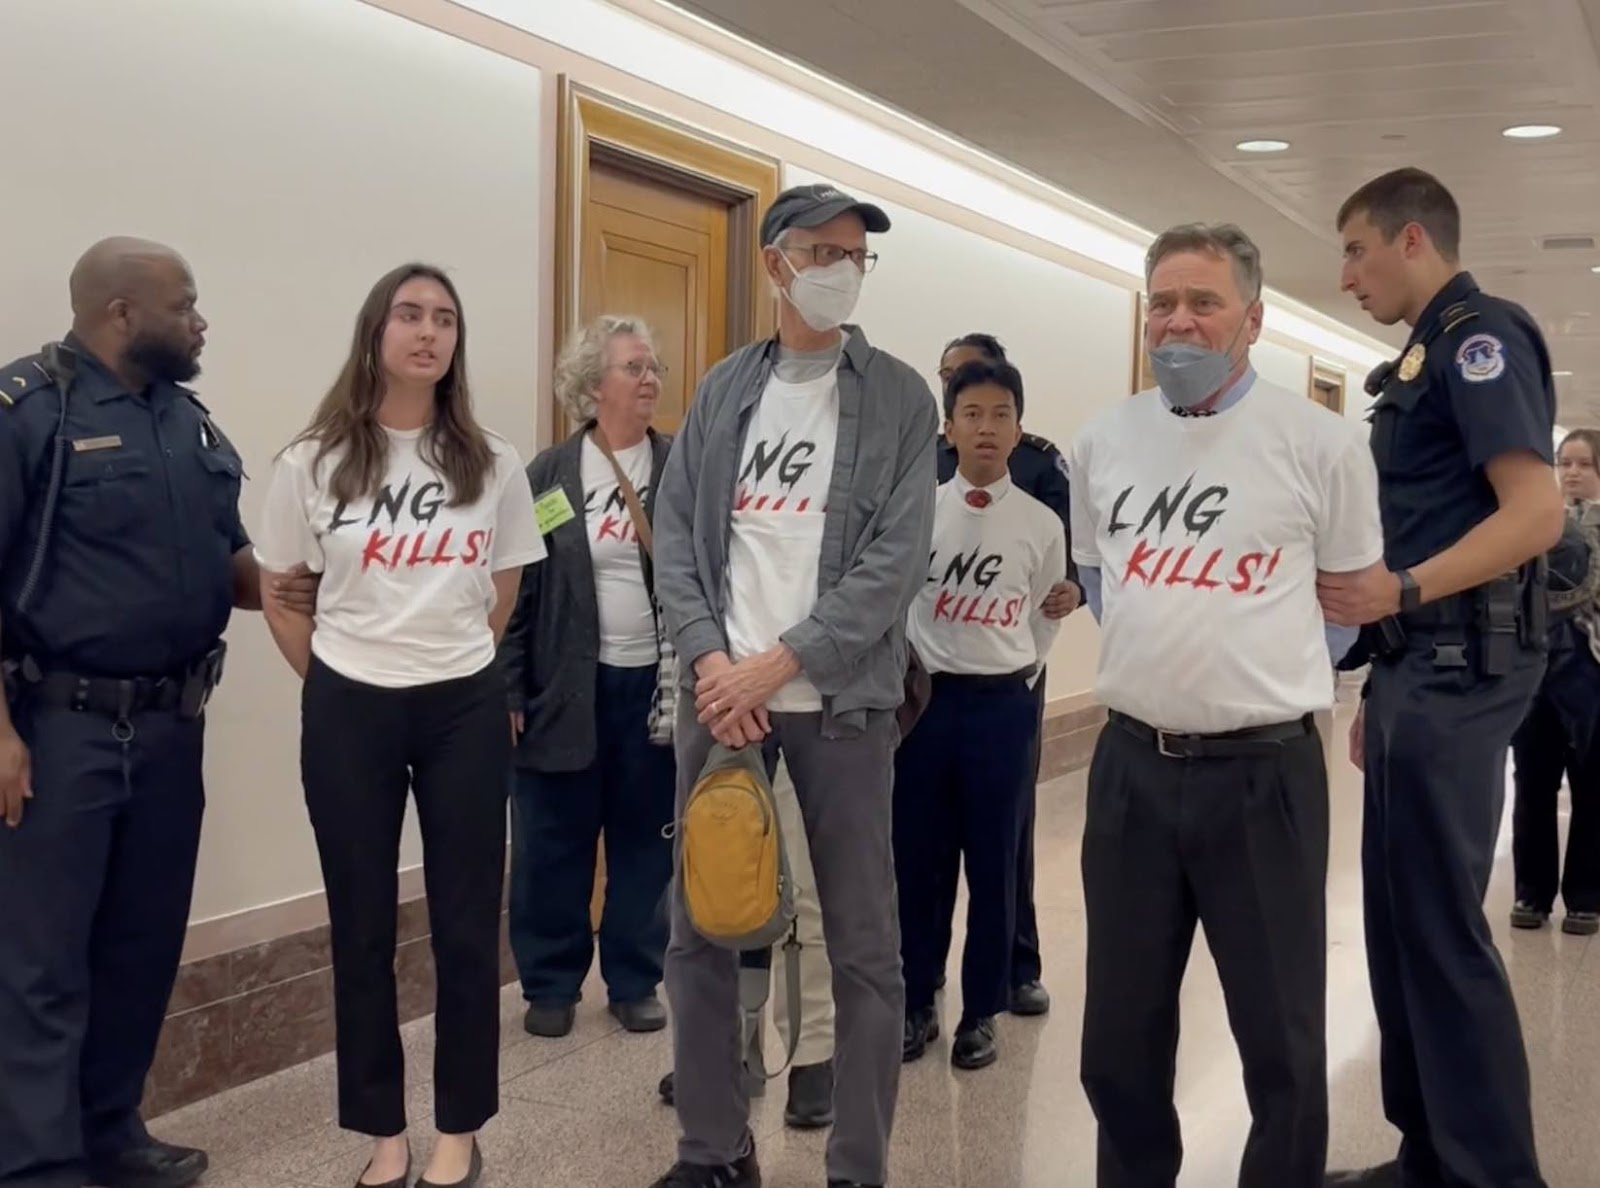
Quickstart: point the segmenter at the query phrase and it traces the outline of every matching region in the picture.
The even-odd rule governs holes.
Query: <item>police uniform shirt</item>
[[[1344,573],[1368,567],[1382,556],[1375,469],[1359,426],[1296,393],[1257,379],[1230,408],[1211,417],[1175,416],[1155,390],[1119,401],[1094,418],[1073,441],[1068,462],[1074,482],[1072,548],[1078,565],[1100,569],[1103,599],[1097,696],[1101,703],[1157,728],[1208,734],[1288,721],[1333,705],[1333,681],[1316,584],[1318,569]]]
[[[927,580],[908,612],[908,638],[928,671],[977,675],[1001,675],[1036,669],[1044,663],[1060,626],[1041,612],[1052,586],[1065,576],[1067,555],[1064,530],[1053,512],[1004,477],[985,489],[986,506],[974,506],[967,496],[977,489],[959,473],[936,492],[931,555]]]
[[[1397,365],[1393,367],[1370,414],[1372,450],[1381,479],[1380,492],[1387,562],[1391,569],[1412,567],[1449,547],[1498,509],[1498,501],[1483,469],[1491,459],[1524,449],[1553,464],[1555,397],[1548,353],[1538,326],[1520,306],[1483,294],[1468,272],[1458,274],[1425,308]]]
[[[177,673],[212,649],[228,624],[233,604],[233,555],[249,543],[238,512],[242,459],[191,393],[175,384],[157,383],[133,393],[70,334],[62,351],[75,370],[62,420],[62,396],[38,355],[0,369],[0,584],[0,641],[7,656],[30,655],[47,669],[104,677],[164,676]],[[59,425],[62,455],[60,485],[48,524],[44,514]],[[42,563],[33,575],[43,535]]]

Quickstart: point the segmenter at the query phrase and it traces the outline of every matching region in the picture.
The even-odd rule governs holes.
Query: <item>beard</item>
[[[200,374],[200,366],[192,354],[172,341],[148,334],[137,335],[130,343],[126,352],[127,361],[153,380],[182,384]]]

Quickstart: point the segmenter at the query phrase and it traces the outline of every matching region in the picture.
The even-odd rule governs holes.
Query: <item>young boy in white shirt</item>
[[[958,472],[937,491],[929,576],[908,615],[908,638],[933,680],[929,705],[896,754],[893,834],[906,997],[904,1060],[916,1060],[939,1032],[935,995],[952,929],[948,906],[964,859],[969,896],[967,933],[962,965],[962,1011],[950,1057],[958,1069],[983,1068],[997,1060],[993,1016],[1007,1009],[1011,985],[1009,965],[1015,927],[1017,866],[1037,718],[1032,687],[1060,625],[1041,613],[1046,596],[1068,571],[1065,535],[1059,516],[1010,482],[1007,460],[1022,438],[1023,386],[1017,369],[1006,363],[978,359],[957,369],[944,388],[945,436],[958,452]]]

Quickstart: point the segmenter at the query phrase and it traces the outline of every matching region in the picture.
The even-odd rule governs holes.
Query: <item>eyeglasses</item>
[[[623,371],[635,380],[640,380],[647,371],[660,380],[669,372],[666,365],[658,361],[642,362],[638,360],[631,360],[624,364],[616,364],[612,366]]]
[[[847,258],[853,261],[864,273],[872,271],[879,258],[877,254],[863,248],[847,249],[839,245],[824,243],[786,246],[782,250],[799,254],[810,254],[815,263],[822,266],[829,266]]]

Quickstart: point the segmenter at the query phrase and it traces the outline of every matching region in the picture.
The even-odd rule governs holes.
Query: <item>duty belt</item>
[[[1314,728],[1313,715],[1307,714],[1295,720],[1217,733],[1191,733],[1163,730],[1115,710],[1109,710],[1108,721],[1123,731],[1152,744],[1163,757],[1189,759],[1256,757],[1282,746],[1285,742],[1310,735]]]
[[[167,676],[118,678],[84,675],[47,667],[30,655],[4,664],[7,698],[44,707],[104,715],[126,725],[134,714],[145,712],[171,712],[188,719],[197,718],[222,678],[226,646],[221,644],[189,667]]]

